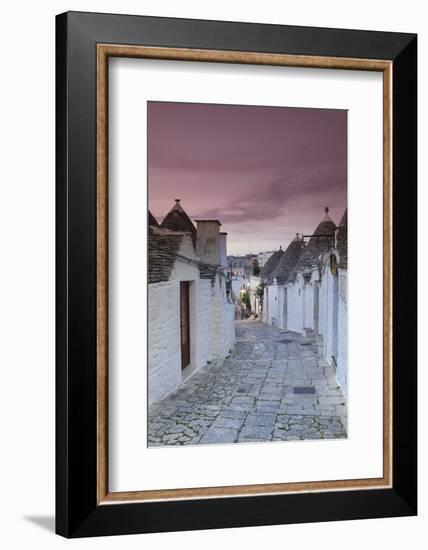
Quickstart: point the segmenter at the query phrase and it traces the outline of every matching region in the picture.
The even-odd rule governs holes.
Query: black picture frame
[[[66,537],[78,537],[341,520],[415,515],[417,511],[417,330],[417,259],[417,35],[410,34],[150,17],[70,12],[56,16],[56,361],[56,533]],[[96,111],[96,47],[98,43],[317,56],[328,56],[393,61],[392,154],[392,209],[393,307],[392,311],[393,417],[393,480],[391,488],[331,491],[223,498],[97,504],[97,465],[96,276],[97,268],[96,245],[97,230],[96,219],[97,126]]]

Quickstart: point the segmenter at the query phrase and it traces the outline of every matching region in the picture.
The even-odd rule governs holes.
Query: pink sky
[[[281,244],[285,248],[296,233],[311,234],[324,215],[323,209],[328,206],[333,220],[338,223],[346,207],[347,195],[347,112],[342,110],[302,109],[296,108],[148,102],[148,152],[149,208],[160,222],[178,198],[191,219],[219,219],[222,224],[221,230],[228,232],[228,253],[235,254],[278,249]]]

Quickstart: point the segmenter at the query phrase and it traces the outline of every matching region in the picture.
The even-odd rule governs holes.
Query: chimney
[[[199,257],[202,263],[218,266],[221,262],[220,253],[220,229],[221,223],[217,220],[195,220],[197,224],[196,237],[196,253]]]
[[[228,266],[227,253],[227,233],[223,232],[220,232],[220,264],[223,268],[227,270]]]

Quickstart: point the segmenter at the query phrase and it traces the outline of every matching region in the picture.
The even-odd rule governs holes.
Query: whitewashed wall
[[[235,297],[239,298],[241,289],[246,282],[246,280],[241,276],[240,276],[233,279],[232,280],[232,291]]]
[[[278,327],[280,319],[279,318],[280,314],[279,307],[279,288],[277,284],[273,284],[272,287],[273,291],[271,294],[271,302],[272,306],[271,311],[271,324]]]
[[[326,334],[327,328],[327,313],[328,291],[328,286],[326,283],[326,276],[323,270],[319,290],[319,305],[318,328],[318,332],[324,339]]]
[[[210,343],[210,322],[211,300],[211,284],[209,280],[200,279],[194,283],[194,287],[198,291],[194,292],[190,291],[190,316],[191,314],[190,327],[191,359],[191,365],[196,371],[205,366],[210,357],[210,353],[209,349]],[[192,300],[195,300],[195,304],[193,304]]]
[[[337,299],[337,295],[335,295],[335,285],[337,282],[331,272],[328,260],[326,259],[323,266],[320,294],[322,294],[322,303],[320,300],[320,309],[323,313],[322,324],[320,323],[321,328],[320,332],[323,337],[323,345],[325,358],[330,365],[332,365],[332,354],[337,358],[337,351],[335,341],[337,338],[336,330],[334,324],[334,316],[335,302]]]
[[[287,328],[284,316],[284,294],[285,286],[277,284],[276,281],[274,283],[265,288],[264,297],[264,301],[263,322],[269,324],[276,326],[283,329]]]
[[[348,336],[347,293],[347,270],[339,269],[339,297],[338,320],[338,345],[337,368],[336,375],[346,397],[348,384],[347,375],[348,347]]]
[[[264,287],[263,301],[262,320],[263,323],[267,323],[268,313],[268,287]]]
[[[148,358],[149,372],[148,376],[149,394],[149,404],[163,398],[181,383],[180,322],[180,308],[179,283],[168,281],[149,285],[148,298],[149,309],[148,314],[148,326],[149,330],[148,339]]]
[[[249,278],[250,290],[254,291],[261,283],[261,278],[257,276],[251,275]]]
[[[264,295],[263,318],[263,322],[271,325],[278,326],[278,288],[279,288],[277,284],[272,284],[265,287]]]
[[[261,283],[261,278],[253,275],[249,276],[249,283],[250,287],[249,288],[251,308],[252,313],[260,315],[261,311],[260,302],[256,296],[255,292],[257,288]]]
[[[303,311],[304,315],[303,322],[303,329],[314,329],[314,288],[313,283],[309,282],[303,285],[302,293],[303,297]]]
[[[149,284],[149,404],[161,400],[177,388],[182,382],[180,322],[180,281],[189,281],[190,305],[190,367],[186,370],[192,374],[214,359],[223,359],[233,347],[235,338],[234,323],[234,304],[227,302],[225,281],[217,274],[214,287],[210,280],[200,279],[198,266],[178,259],[175,264],[169,282]],[[184,239],[178,254],[197,261],[190,239]]]
[[[209,326],[209,360],[218,359],[223,359],[233,348],[235,336],[234,329],[234,307],[233,303],[229,303],[226,298],[226,293],[225,280],[217,274],[214,286],[211,286],[210,299]]]
[[[149,322],[148,326],[149,404],[164,398],[182,383],[181,355],[180,320],[180,281],[190,281],[190,312],[191,368],[197,370],[206,363],[208,355],[208,320],[210,300],[210,282],[199,278],[199,269],[197,265],[178,260],[175,264],[169,281],[149,285],[148,296]],[[190,239],[184,238],[180,247],[179,254],[188,258],[197,260]]]
[[[335,355],[337,367],[336,376],[337,380],[346,395],[347,389],[347,334],[348,330],[347,317],[347,270],[340,269],[337,278],[331,273],[328,256],[324,261],[321,284],[319,294],[320,301],[319,308],[319,327],[318,331],[323,339],[323,347],[324,357],[330,365],[333,365],[332,355]],[[337,326],[334,319],[337,314]]]
[[[332,355],[336,358],[337,369],[336,374],[338,382],[346,395],[347,387],[347,270],[339,270],[339,276],[334,276],[331,272],[329,254],[324,257],[321,280],[319,284],[319,269],[314,269],[309,282],[305,282],[302,275],[298,276],[295,283],[287,285],[287,318],[284,320],[284,286],[274,283],[265,287],[264,297],[263,322],[280,328],[302,333],[307,329],[317,330],[317,334],[322,336],[324,357],[330,365],[333,365]]]
[[[303,289],[303,279],[300,275],[296,280],[295,283],[288,286],[287,313],[287,328],[292,331],[302,333],[304,322],[304,312]]]
[[[277,327],[282,328],[286,328],[284,324],[284,314],[283,316],[284,309],[283,311],[284,305],[284,286],[282,285],[277,285],[276,288],[277,299],[276,306],[276,311]]]

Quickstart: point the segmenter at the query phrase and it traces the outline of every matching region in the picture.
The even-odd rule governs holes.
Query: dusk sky
[[[175,197],[181,199],[181,204],[191,219],[218,219],[222,224],[221,231],[228,232],[228,254],[257,253],[264,250],[277,250],[281,244],[284,249],[297,233],[311,234],[324,215],[324,207],[329,206],[332,220],[338,224],[346,207],[347,195],[347,112],[343,110],[302,109],[296,108],[148,102],[148,149],[149,209],[160,222],[174,204]]]

